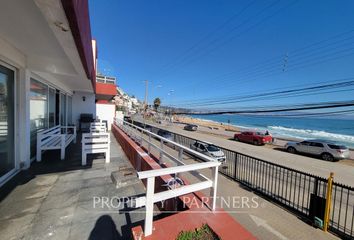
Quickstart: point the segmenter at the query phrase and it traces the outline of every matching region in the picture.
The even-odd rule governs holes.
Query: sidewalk
[[[314,239],[339,239],[331,233],[326,233],[319,229],[317,229],[308,224],[283,208],[273,203],[266,200],[240,184],[234,181],[229,179],[221,174],[219,174],[217,196],[227,201],[223,203],[219,198],[217,202],[217,206],[222,207],[238,222],[259,239],[267,239],[271,240],[278,239],[282,240],[291,239],[313,240]],[[196,161],[188,155],[184,155],[183,158],[184,163],[189,164],[195,163]],[[164,148],[173,156],[178,157],[178,152],[168,147]],[[210,170],[205,170],[200,172],[208,177],[212,177]],[[190,181],[195,181],[196,179],[189,175],[182,175]],[[165,157],[163,161],[170,164],[174,164],[172,161]],[[153,148],[152,153],[158,156],[159,152],[154,149]],[[209,196],[209,191],[202,191],[207,196]],[[158,146],[158,141],[154,140],[152,141]],[[234,200],[235,206],[231,205]],[[147,136],[143,136],[147,139]]]

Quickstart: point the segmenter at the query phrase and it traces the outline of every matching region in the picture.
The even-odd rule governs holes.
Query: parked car
[[[267,143],[271,143],[272,141],[272,137],[269,133],[268,131],[264,133],[257,131],[243,131],[245,132],[237,133],[234,136],[234,140],[244,142],[252,143],[255,145],[263,145]]]
[[[123,120],[129,123],[132,123],[132,120],[130,116],[124,116]]]
[[[157,135],[158,135],[167,139],[171,141],[174,141],[172,133],[171,133],[168,131],[161,129],[159,129],[157,133]]]
[[[189,124],[185,126],[184,129],[184,130],[191,131],[195,131],[199,128],[198,127],[197,125]]]
[[[216,146],[210,143],[195,141],[194,143],[190,145],[190,148],[194,150],[210,157],[218,161],[223,163],[226,162],[226,158],[224,152],[223,152]]]
[[[297,142],[288,142],[285,147],[286,148],[288,152],[293,153],[304,153],[319,156],[324,160],[331,161],[348,158],[349,156],[349,149],[345,146],[342,145],[335,142],[324,140],[305,140],[307,141]]]
[[[151,126],[147,125],[145,125],[145,130],[150,131],[148,132],[153,132],[153,128]]]

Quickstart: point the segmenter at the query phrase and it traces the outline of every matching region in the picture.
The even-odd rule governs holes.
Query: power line
[[[287,62],[287,71],[291,71],[300,69],[309,66],[311,66],[322,63],[335,60],[343,57],[352,55],[353,53],[346,53],[354,48],[341,49],[338,46],[333,48],[327,49],[327,52],[313,53],[326,47],[337,44],[337,43],[353,39],[354,36],[351,37],[327,44],[326,46],[321,46],[312,50],[307,51],[306,54],[300,54],[288,55]],[[216,78],[212,81],[219,83],[217,84],[223,83],[229,80],[232,75],[243,73],[237,77],[243,79],[242,83],[246,82],[246,79],[265,76],[269,77],[274,75],[268,75],[271,73],[277,74],[281,74],[285,71],[282,71],[283,68],[279,56],[275,59],[269,59],[266,63],[259,67],[255,67],[261,65],[259,64],[252,68],[250,67],[244,69],[240,71],[236,71],[226,74],[221,77]],[[348,45],[353,45],[354,43],[352,40],[351,42],[341,45],[342,47]],[[346,54],[338,56],[336,54],[345,52]],[[192,87],[198,84],[198,82],[190,85]],[[321,61],[315,62],[314,61],[321,58]],[[308,47],[305,47],[299,50],[308,49]],[[322,57],[327,57],[327,59],[323,60]],[[329,54],[327,54],[331,51],[336,51]],[[328,58],[333,55],[336,57]],[[238,82],[234,84],[241,84]],[[315,44],[309,44],[312,46]],[[227,86],[233,86],[232,84]],[[340,49],[339,51],[335,50]]]
[[[241,110],[219,111],[196,111],[192,110],[188,111],[175,112],[175,114],[182,115],[180,114],[187,115],[210,115],[231,114],[235,114],[256,113],[267,113],[282,112],[286,112],[308,110],[325,109],[340,108],[345,107],[354,106],[354,101],[344,101],[340,102],[318,103],[298,105],[295,105],[291,107],[281,108],[270,108],[262,110]]]
[[[256,0],[254,0],[248,4],[239,11],[238,12],[234,14],[224,22],[215,29],[207,34],[197,42],[190,47],[186,50],[182,54],[177,57],[171,62],[162,67],[162,70],[174,65],[174,63],[179,61],[181,59],[185,58],[186,54],[187,55],[195,49],[206,40],[216,33],[222,29],[235,19],[242,15],[246,10],[256,2]]]
[[[244,31],[237,35],[232,36],[225,41],[223,41],[210,50],[211,49],[207,49],[210,46],[218,42],[218,39],[213,41],[206,46],[207,52],[205,49],[204,54],[203,53],[199,56],[193,56],[195,57],[185,61],[182,61],[182,65],[181,63],[179,67],[182,67],[200,58],[210,54],[210,53],[214,51],[221,46],[222,46],[229,42],[237,37],[241,37],[241,36],[254,28],[259,26],[278,14],[282,11],[294,4],[299,0],[295,0],[291,2],[292,3],[285,5],[287,6],[282,7],[275,12],[271,14],[264,17],[259,21],[245,29]],[[247,23],[251,20],[255,19],[256,17],[261,15],[267,10],[277,4],[279,1],[277,0],[263,8],[263,9],[253,16],[249,17],[248,19],[244,21],[240,24],[233,28],[230,32],[231,32]],[[172,70],[175,70],[178,65],[177,63]]]
[[[328,93],[332,93],[345,92],[354,91],[354,88],[350,89],[349,89],[330,91],[318,93],[314,93],[310,92],[311,93],[306,93],[294,95],[283,95],[278,97],[268,98],[262,98],[256,99],[256,101],[260,101],[260,100],[264,101],[268,101],[276,99],[278,100],[284,98],[298,97],[303,96],[307,96],[311,95],[311,96],[324,94]],[[199,104],[195,104],[194,107],[199,106],[197,107],[207,106],[209,107],[215,105],[221,105],[233,103],[237,103],[255,101],[253,100],[236,100],[234,101],[225,102],[219,103],[209,103]]]
[[[299,84],[287,87],[274,88],[269,90],[270,91],[288,90],[291,89],[295,88],[304,87],[316,86],[320,84],[325,84],[336,83],[346,81],[353,79],[354,79],[354,77],[350,77],[346,78],[342,78],[333,80],[316,82],[309,84]],[[210,98],[203,98],[205,99],[201,99],[193,100],[193,99],[182,101],[179,103],[187,104],[192,103],[196,101],[201,101],[210,100]],[[237,95],[231,94],[232,95],[228,95],[212,98],[215,100],[233,97],[237,97]],[[249,95],[252,94],[258,94],[263,92],[255,91],[251,92],[245,93]],[[245,95],[240,95],[243,96]]]
[[[243,115],[255,117],[265,117],[263,116],[272,117],[298,117],[319,116],[324,116],[343,115],[347,115],[353,113],[354,113],[354,110],[341,110],[339,111],[322,112],[314,113],[306,113],[288,114],[268,114],[264,115],[266,114],[259,115],[261,114],[256,115],[246,114],[240,114],[238,115]]]
[[[187,102],[183,102],[184,106],[186,104],[200,106],[208,105],[227,104],[239,102],[252,101],[266,99],[272,100],[277,98],[295,96],[302,96],[305,94],[313,94],[319,91],[322,91],[330,89],[347,87],[349,86],[353,86],[354,82],[353,78],[346,78],[345,80],[352,80],[343,82],[344,79],[342,79],[342,82],[335,82],[337,81],[331,83],[314,86],[284,90],[270,92],[266,92],[254,94],[227,97],[218,99],[210,99],[193,101]],[[354,89],[345,89],[345,91],[351,91]],[[329,91],[325,93],[330,93]]]

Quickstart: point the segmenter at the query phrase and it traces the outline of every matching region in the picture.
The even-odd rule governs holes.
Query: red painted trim
[[[96,77],[93,57],[92,42],[89,14],[88,0],[61,0],[62,5],[68,21],[81,61],[86,73],[87,77],[91,79],[93,88],[95,87],[95,79]]]
[[[96,94],[99,95],[107,95],[112,96],[112,97],[117,95],[116,85],[112,84],[108,84],[104,83],[96,82]]]
[[[193,230],[200,227],[204,224],[208,224],[208,225],[221,239],[226,240],[253,240],[257,239],[241,225],[237,222],[226,212],[218,208],[219,213],[215,214],[211,212],[202,212],[194,213],[190,210],[182,212],[157,220],[153,222],[154,229],[153,234],[144,238],[143,231],[141,224],[131,229],[134,240],[151,240],[155,239],[158,240],[162,239],[169,240],[175,240],[180,231],[188,231]]]

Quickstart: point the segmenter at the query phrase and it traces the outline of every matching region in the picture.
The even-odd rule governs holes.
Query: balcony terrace
[[[142,224],[145,215],[141,213],[143,209],[120,212],[124,206],[117,207],[118,198],[144,194],[145,190],[142,182],[138,180],[135,173],[131,174],[131,165],[113,136],[111,136],[111,159],[107,165],[98,154],[96,158],[88,157],[88,163],[86,167],[81,166],[81,145],[79,140],[77,144],[72,144],[67,150],[66,159],[61,161],[59,151],[51,151],[44,153],[42,162],[32,164],[30,169],[22,172],[12,179],[0,189],[0,239],[127,239],[131,238],[131,229],[133,225]],[[93,197],[101,197],[116,198],[114,209],[107,205],[93,205]],[[118,171],[127,174],[126,178],[122,173],[120,180],[120,187],[116,188],[111,179],[111,172]]]
[[[248,216],[267,216],[267,220],[276,222],[280,226],[281,232],[296,239],[335,239],[334,236],[315,229],[299,221],[290,214],[264,200],[259,200],[261,208],[248,209],[228,207],[222,208],[220,202],[213,202],[216,192],[214,182],[219,182],[218,197],[239,196],[253,198],[255,195],[226,178],[212,170],[216,167],[211,162],[199,163],[192,157],[186,155],[190,150],[166,139],[152,139],[159,136],[153,134],[147,135],[142,134],[142,129],[115,123],[112,127],[110,150],[110,163],[106,163],[102,155],[89,156],[87,166],[81,166],[81,147],[80,140],[68,147],[65,160],[61,161],[59,151],[49,151],[44,153],[42,162],[34,162],[29,169],[20,173],[0,188],[0,235],[2,239],[168,239],[175,239],[180,231],[192,230],[206,224],[222,239],[271,239],[275,236],[284,236],[278,232],[270,232],[257,223],[252,222]],[[185,186],[173,189],[166,185],[173,176],[172,171],[184,181]],[[203,171],[183,174],[199,167]],[[167,199],[162,205],[155,199]],[[199,202],[186,202],[192,198]],[[293,228],[302,230],[294,234]],[[181,202],[184,208],[180,209]],[[171,145],[164,146],[167,142]],[[201,200],[206,197],[207,201]]]

